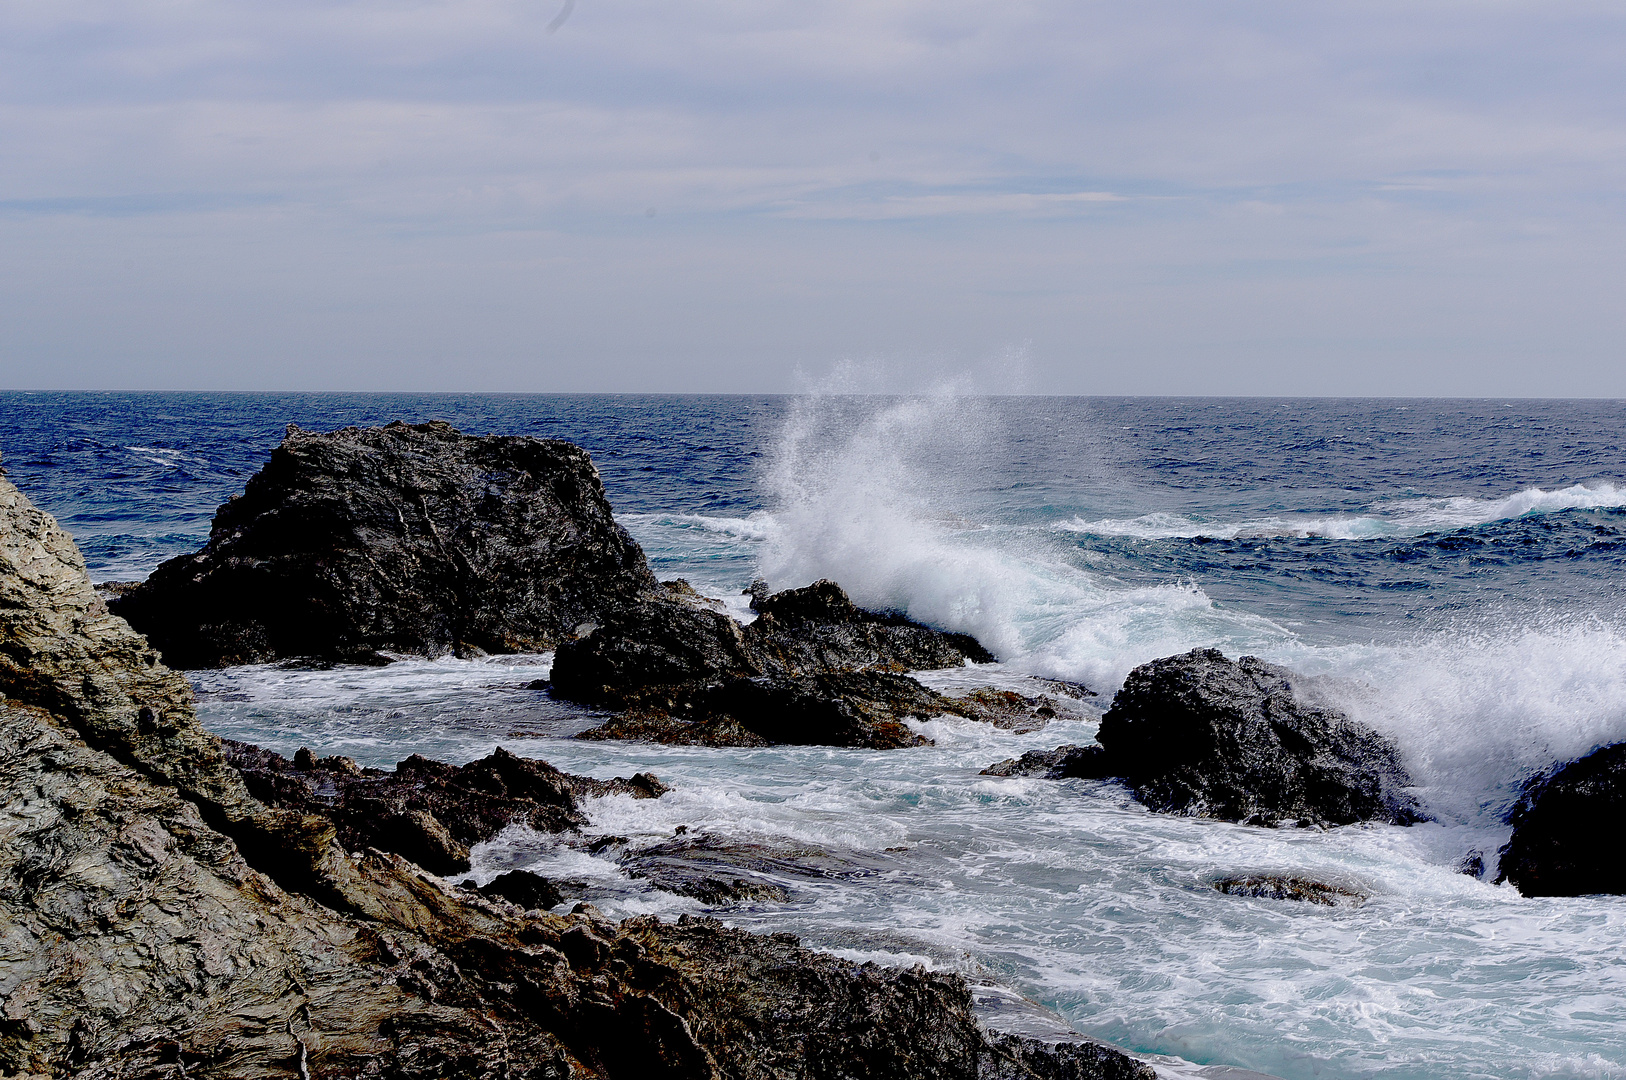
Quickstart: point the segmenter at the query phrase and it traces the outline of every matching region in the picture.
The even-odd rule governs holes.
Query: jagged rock
[[[1064,746],[1050,752],[1034,752],[990,766],[985,775],[1016,776],[1123,778],[1152,810],[1264,825],[1333,825],[1372,820],[1408,825],[1426,818],[1421,808],[1405,789],[1411,782],[1393,742],[1310,695],[1294,672],[1249,656],[1232,662],[1216,649],[1199,650],[1153,661],[1132,670],[1101,722],[1095,747]]]
[[[1015,759],[1007,759],[981,771],[981,775],[1004,777],[1038,777],[1046,779],[1089,778],[1096,779],[1110,776],[1105,751],[1099,746],[1082,747],[1070,744],[1048,751],[1029,751]]]
[[[517,869],[503,873],[478,889],[481,894],[489,898],[499,898],[509,901],[526,910],[546,910],[557,906],[563,902],[563,897],[558,887],[547,878],[527,870]]]
[[[1015,1059],[976,1025],[967,984],[957,975],[863,967],[805,950],[788,935],[756,936],[697,919],[670,925],[648,916],[614,924],[584,905],[568,916],[527,915],[446,886],[401,857],[377,850],[349,856],[324,817],[268,809],[252,797],[214,739],[199,727],[180,681],[124,623],[101,612],[77,554],[57,526],[0,479],[0,722],[0,989],[0,1073],[106,1080],[189,1076],[225,1080],[377,1075],[400,1078],[612,1078],[653,1075],[696,1080],[865,1077],[977,1080]],[[336,776],[366,775],[341,759],[310,756],[307,764]]]
[[[1010,1033],[993,1034],[989,1041],[994,1051],[985,1067],[980,1071],[978,1080],[1156,1080],[1158,1074],[1147,1064],[1134,1060],[1110,1045],[1081,1037],[1053,1040],[1043,1040]]]
[[[545,762],[520,757],[502,749],[467,765],[451,766],[416,754],[399,763],[393,773],[357,767],[353,759],[338,757],[317,758],[304,748],[290,761],[271,751],[227,740],[227,759],[244,777],[251,793],[267,806],[325,815],[337,826],[337,840],[352,853],[374,848],[399,854],[435,873],[449,875],[469,870],[469,849],[511,824],[522,823],[540,832],[558,832],[587,823],[577,804],[577,798],[622,792],[637,798],[660,797],[668,788],[648,772],[607,781],[565,774]]]
[[[365,661],[382,651],[422,654],[529,651],[551,647],[594,618],[656,586],[640,548],[614,521],[597,472],[585,450],[566,442],[525,437],[466,436],[444,423],[396,424],[315,434],[290,425],[285,439],[242,493],[218,509],[206,548],[163,563],[143,585],[112,601],[113,609],[150,638],[172,667],[197,668],[299,657]]]
[[[606,617],[594,631],[559,647],[551,675],[554,692],[576,701],[615,708],[664,703],[676,693],[692,696],[694,687],[742,677],[782,678],[862,670],[891,672],[957,666],[969,659],[987,663],[994,658],[968,635],[938,632],[897,616],[864,611],[854,606],[836,583],[825,581],[755,600],[759,618],[746,627],[710,606],[682,581],[665,583],[661,592]]]
[[[753,599],[759,618],[744,627],[678,582],[667,583],[662,592],[606,617],[595,631],[559,647],[551,674],[554,693],[580,702],[628,710],[581,738],[627,738],[702,745],[818,744],[888,748],[926,744],[901,721],[947,714],[1015,723],[1018,711],[1031,723],[1044,704],[942,696],[897,672],[915,668],[949,666],[993,659],[968,636],[942,633],[897,617],[858,610],[836,584],[824,580],[807,587]]]
[[[1243,897],[1299,901],[1325,906],[1359,906],[1369,898],[1367,894],[1351,887],[1293,875],[1262,874],[1223,878],[1214,882],[1213,887],[1221,893]]]
[[[1528,783],[1508,818],[1514,827],[1509,842],[1501,849],[1498,881],[1510,881],[1525,896],[1570,896],[1626,893],[1626,860],[1621,859],[1619,838],[1626,829],[1626,742],[1600,748]]]

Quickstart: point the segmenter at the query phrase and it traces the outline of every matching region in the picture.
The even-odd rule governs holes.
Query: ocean
[[[95,581],[140,579],[162,560],[201,547],[213,512],[262,465],[290,421],[311,429],[443,418],[462,430],[566,438],[591,450],[619,519],[643,545],[659,578],[682,577],[748,618],[743,590],[759,575],[780,589],[832,577],[863,603],[978,636],[1000,663],[924,676],[932,685],[1032,687],[1032,676],[1081,680],[1099,693],[1088,711],[1024,735],[951,719],[922,724],[935,746],[886,752],[822,748],[714,749],[570,740],[596,718],[526,686],[548,670],[549,655],[402,661],[387,667],[308,670],[263,666],[190,673],[210,729],[291,755],[301,745],[386,767],[414,752],[462,763],[501,747],[605,778],[650,769],[674,788],[655,802],[608,797],[589,804],[590,831],[652,842],[678,829],[825,853],[827,873],[783,872],[790,902],[717,909],[731,925],[788,932],[855,960],[931,965],[994,980],[1056,1011],[1076,1028],[1180,1070],[1226,1064],[1285,1078],[1626,1077],[1626,898],[1528,899],[1491,882],[1507,809],[1524,779],[1626,734],[1626,402],[1610,401],[988,398],[946,391],[905,397],[583,396],[311,394],[0,393],[0,453],[11,480],[74,534]],[[1099,712],[1134,665],[1202,645],[1258,655],[1313,677],[1350,712],[1398,740],[1433,823],[1274,830],[1150,814],[1110,782],[982,778],[981,768],[1027,750],[1090,741]],[[699,902],[655,891],[604,856],[516,828],[475,851],[475,881],[518,865],[573,882],[610,915],[702,911]],[[1362,906],[1327,907],[1220,895],[1215,879],[1248,872],[1307,873],[1371,895]],[[1458,870],[1473,850],[1493,867],[1483,880]]]

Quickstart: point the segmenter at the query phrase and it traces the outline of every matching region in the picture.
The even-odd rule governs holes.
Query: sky
[[[786,393],[857,370],[866,386],[899,389],[953,375],[992,393],[1626,397],[1626,5],[1556,0],[989,2],[886,0],[367,0],[0,0],[0,387]]]

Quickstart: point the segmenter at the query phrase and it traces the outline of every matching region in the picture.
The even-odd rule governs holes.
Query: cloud
[[[1027,341],[1033,369],[1062,389],[1163,389],[1184,377],[1221,389],[1315,384],[1396,387],[1537,392],[1544,383],[1626,394],[1615,352],[1623,310],[1606,285],[1626,272],[1620,204],[1626,147],[1620,53],[1626,14],[1606,4],[1150,2],[1146,4],[668,1],[560,4],[501,0],[294,0],[274,5],[215,0],[75,0],[43,6],[6,0],[0,11],[0,272],[11,285],[0,379],[220,378],[223,351],[244,386],[295,377],[273,357],[319,356],[296,377],[422,385],[444,378],[447,349],[482,356],[492,384],[546,388],[592,373],[606,387],[788,388],[795,368],[878,350],[948,362]],[[263,334],[253,348],[202,332],[186,312],[198,302]],[[97,263],[175,266],[137,281],[85,274]],[[421,321],[435,315],[465,337],[429,349]],[[358,341],[395,365],[352,359]],[[630,289],[643,316],[624,317]]]

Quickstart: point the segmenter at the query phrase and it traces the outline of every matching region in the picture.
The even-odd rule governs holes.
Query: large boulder
[[[1393,742],[1316,697],[1294,672],[1247,655],[1234,662],[1215,649],[1196,649],[1186,654],[1154,660],[1131,671],[1096,734],[1099,747],[1064,747],[991,766],[987,774],[1124,779],[1152,810],[1262,825],[1292,824],[1326,826],[1373,820],[1409,825],[1426,817],[1406,788],[1412,784]]]
[[[221,1080],[353,1076],[412,1078],[674,1077],[682,1080],[871,1077],[983,1080],[990,1077],[1150,1078],[1150,1069],[1115,1051],[1084,1066],[1031,1040],[988,1036],[977,1023],[967,982],[958,974],[885,969],[809,952],[789,935],[759,936],[693,918],[672,925],[647,916],[615,924],[585,906],[564,917],[530,912],[455,889],[389,852],[345,853],[326,818],[261,805],[194,714],[184,685],[124,622],[100,609],[77,554],[55,523],[0,479],[0,807],[0,1062],[0,1074],[107,1080],[190,1076]],[[512,758],[426,779],[424,786],[553,790],[557,777]],[[351,773],[340,760],[294,765]],[[520,903],[548,899],[535,888]]]
[[[266,466],[216,514],[208,544],[199,552],[164,562],[146,582],[114,600],[111,607],[151,640],[171,667],[195,668],[296,658],[368,661],[382,652],[428,654],[541,650],[573,635],[606,610],[629,602],[656,584],[639,546],[615,523],[596,470],[585,450],[566,442],[528,437],[466,436],[443,422],[314,433],[292,426]]]
[[[1509,816],[1514,828],[1508,843],[1501,851],[1498,881],[1511,881],[1525,896],[1573,896],[1595,894],[1626,894],[1626,860],[1621,857],[1620,838],[1626,831],[1626,742],[1600,748],[1529,783]]]
[[[871,612],[856,607],[837,584],[823,579],[807,587],[754,598],[758,617],[745,627],[680,581],[666,583],[660,591],[607,616],[595,630],[558,647],[551,677],[555,694],[584,703],[628,711],[585,734],[587,738],[633,738],[672,743],[711,745],[813,744],[876,748],[920,745],[929,741],[908,729],[903,720],[953,714],[1012,725],[1035,720],[1042,701],[992,692],[970,699],[951,698],[930,690],[900,672],[992,661],[993,657],[969,635],[941,632],[892,614]]]

